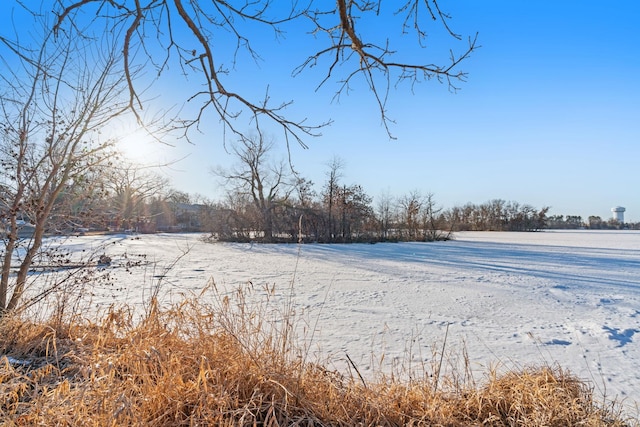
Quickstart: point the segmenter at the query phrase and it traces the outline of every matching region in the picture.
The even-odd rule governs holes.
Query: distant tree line
[[[549,207],[537,209],[527,204],[523,204],[513,201],[507,201],[500,199],[496,199],[480,204],[469,203],[461,207],[454,207],[446,211],[447,222],[457,231],[538,231],[547,227],[546,217]]]
[[[551,228],[587,228],[598,229],[635,228],[635,224],[621,224],[614,220],[604,221],[593,215],[586,224],[579,216],[548,216],[549,207],[536,208],[531,205],[497,199],[480,204],[471,203],[447,209],[438,206],[433,194],[416,190],[396,197],[383,193],[375,200],[358,184],[344,183],[345,164],[341,159],[335,158],[327,163],[326,179],[319,188],[296,172],[290,163],[272,160],[269,155],[274,142],[265,140],[263,134],[242,138],[230,149],[237,161],[231,168],[214,168],[213,173],[220,178],[227,191],[225,200],[217,202],[207,210],[210,215],[203,225],[213,239],[239,241],[257,240],[273,242],[280,241],[292,242],[301,241],[329,242],[430,241],[450,239],[453,231],[538,231]]]
[[[443,221],[440,209],[436,207],[432,194],[423,195],[416,191],[393,201],[389,198],[383,198],[375,208],[372,197],[358,184],[348,184],[343,180],[344,163],[336,157],[327,164],[326,180],[318,192],[313,183],[296,172],[290,164],[271,159],[270,154],[273,143],[260,134],[242,138],[230,149],[238,162],[230,168],[217,168],[212,171],[220,178],[227,191],[225,200],[216,203],[207,226],[212,239],[237,241],[258,240],[273,242],[280,241],[349,242],[397,240],[411,240],[428,241],[449,239],[451,231]]]
[[[212,171],[226,190],[225,197],[215,201],[173,189],[167,179],[150,169],[141,168],[111,155],[106,167],[92,168],[63,187],[57,195],[46,224],[45,234],[67,234],[91,231],[129,232],[206,232],[211,240],[225,241],[306,242],[338,243],[344,242],[423,241],[449,240],[455,231],[537,231],[545,229],[599,229],[640,228],[640,224],[621,224],[613,219],[603,220],[597,216],[590,216],[586,222],[579,216],[548,215],[549,207],[536,208],[531,205],[497,199],[478,204],[471,203],[446,209],[438,205],[433,194],[416,189],[398,196],[382,193],[373,199],[360,184],[344,182],[345,164],[340,158],[332,158],[326,165],[325,180],[318,186],[295,171],[289,162],[272,159],[270,155],[274,143],[261,136],[244,137],[229,149],[237,162],[228,168],[216,167]],[[17,218],[29,235],[28,225],[37,222],[37,210],[31,210],[28,204],[24,204]],[[11,208],[4,202],[0,186],[0,210]]]
[[[631,229],[640,230],[640,222],[636,223],[620,223],[617,219],[613,218],[604,219],[599,216],[589,216],[586,222],[581,216],[573,215],[554,215],[547,218],[547,228],[552,229],[581,229],[604,230]]]
[[[211,215],[204,226],[214,240],[235,241],[261,240],[270,242],[281,241],[293,242],[298,241],[331,242],[422,241],[448,240],[453,231],[469,230],[535,231],[545,228],[548,208],[536,209],[529,205],[497,200],[478,205],[471,204],[446,210],[438,206],[433,194],[417,190],[395,197],[383,193],[373,204],[373,199],[359,184],[348,184],[343,180],[345,165],[341,159],[335,158],[327,163],[326,179],[317,191],[314,183],[296,173],[291,165],[271,158],[270,154],[273,143],[260,134],[241,138],[230,150],[237,162],[229,168],[218,167],[212,170],[227,190],[225,200],[216,202],[209,211]]]

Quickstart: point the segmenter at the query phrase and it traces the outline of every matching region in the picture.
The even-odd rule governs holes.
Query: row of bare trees
[[[228,194],[226,201],[218,202],[207,211],[207,216],[202,223],[206,231],[210,231],[215,239],[238,241],[258,240],[263,241],[314,241],[319,242],[434,241],[451,239],[453,231],[537,231],[547,228],[546,208],[538,209],[515,202],[504,202],[508,209],[500,213],[487,211],[486,207],[495,201],[479,205],[468,204],[463,207],[444,209],[437,205],[433,194],[414,191],[399,197],[381,195],[375,205],[360,185],[341,186],[332,190],[325,184],[321,193],[304,201],[293,196],[274,200],[268,216],[249,199],[239,194]]]
[[[530,205],[512,201],[506,201],[499,198],[480,204],[469,203],[461,207],[453,207],[444,213],[445,221],[452,225],[452,230],[461,231],[537,231],[547,227],[547,214],[549,207],[538,209]]]
[[[551,229],[581,229],[604,230],[631,229],[637,230],[640,229],[640,223],[628,222],[623,223],[615,218],[608,218],[604,219],[600,216],[594,215],[589,215],[586,221],[579,215],[553,215],[548,217],[547,222],[547,227]]]
[[[433,195],[415,190],[399,197],[383,194],[378,197],[375,207],[372,199],[359,184],[347,185],[343,182],[345,163],[337,156],[327,164],[326,180],[318,193],[314,188],[313,183],[297,174],[292,166],[283,161],[274,162],[270,157],[273,142],[265,139],[263,134],[242,138],[231,148],[236,162],[232,168],[219,167],[213,170],[227,190],[227,201],[218,203],[217,210],[225,213],[209,224],[212,234],[220,239],[229,240],[261,239],[267,241],[307,239],[324,242],[376,241],[394,240],[429,241],[448,239],[452,231],[470,230],[519,231],[537,231],[546,227],[548,207],[537,209],[527,204],[497,199],[480,204],[470,204],[445,210],[438,206]]]
[[[318,192],[313,183],[296,172],[291,165],[282,160],[277,162],[270,158],[273,142],[260,134],[248,137],[242,137],[231,149],[237,163],[230,168],[217,167],[213,170],[227,190],[226,199],[216,204],[205,223],[214,238],[224,240],[298,241],[339,242],[399,240],[439,240],[449,238],[449,233],[444,231],[438,208],[432,195],[422,196],[417,190],[397,200],[388,197],[383,200],[378,212],[373,205],[373,200],[359,184],[347,185],[343,180],[345,164],[340,158],[336,157],[327,164],[326,180]]]

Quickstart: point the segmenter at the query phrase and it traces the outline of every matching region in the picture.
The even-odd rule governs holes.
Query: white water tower
[[[613,214],[613,219],[617,220],[620,224],[624,223],[624,213],[626,209],[624,207],[618,206],[617,207],[613,207],[611,210]]]

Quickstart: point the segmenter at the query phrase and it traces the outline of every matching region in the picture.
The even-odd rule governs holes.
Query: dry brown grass
[[[365,383],[359,379],[329,371],[319,364],[307,362],[305,351],[296,347],[290,311],[272,312],[263,304],[252,305],[241,290],[234,296],[216,296],[212,305],[203,304],[205,298],[199,297],[165,309],[152,304],[146,315],[136,323],[128,309],[112,310],[97,323],[77,318],[47,323],[32,324],[22,318],[5,318],[0,324],[0,391],[0,415],[5,425],[108,426],[133,425],[156,426],[209,425],[389,426],[639,426],[638,422],[624,416],[610,405],[597,404],[586,384],[560,369],[544,367],[499,375],[493,372],[481,386],[441,377],[439,387],[427,374],[424,381],[404,382],[383,377],[376,381]]]

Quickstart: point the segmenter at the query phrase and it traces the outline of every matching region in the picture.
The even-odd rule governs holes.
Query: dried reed
[[[597,403],[585,383],[558,368],[544,367],[499,375],[492,371],[483,385],[459,380],[468,376],[461,372],[457,378],[431,378],[425,374],[424,380],[407,382],[385,377],[363,384],[362,379],[327,370],[321,364],[308,362],[304,350],[296,345],[294,315],[291,303],[279,301],[273,288],[253,292],[247,287],[226,295],[211,285],[210,292],[163,309],[153,302],[139,322],[126,307],[111,310],[95,322],[77,317],[35,324],[18,317],[5,317],[0,323],[0,413],[5,425],[107,426],[134,425],[157,426],[209,425],[236,426],[266,425],[275,426],[419,426],[639,426],[638,422],[622,414],[616,407]]]

